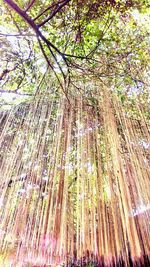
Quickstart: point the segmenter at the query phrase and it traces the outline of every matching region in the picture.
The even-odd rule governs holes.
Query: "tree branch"
[[[97,43],[94,49],[90,51],[90,53],[86,56],[89,56],[93,54],[97,49],[98,48],[100,43],[105,35],[105,34],[110,27],[113,21],[113,19],[110,20],[110,22],[109,24],[110,14],[109,12],[109,16],[107,20],[103,30],[99,39],[97,42]]]
[[[62,3],[63,2],[65,1],[63,0],[62,0],[58,2],[54,4],[53,4],[45,9],[45,10],[41,12],[38,16],[33,19],[34,21],[38,19],[40,17],[50,9],[57,5]]]
[[[46,44],[47,45],[51,47],[60,55],[61,55],[61,56],[65,62],[66,64],[66,59],[62,52],[46,38],[45,37],[41,32],[39,29],[39,28],[34,22],[25,12],[26,11],[24,11],[11,0],[4,0],[7,4],[23,18],[35,32],[38,38],[39,36]],[[71,0],[66,0],[69,1]]]
[[[46,23],[54,17],[65,5],[71,1],[72,0],[65,0],[65,2],[60,5],[59,3],[58,6],[51,14],[46,20],[39,24],[38,23],[38,27],[41,27],[45,25],[45,23]]]
[[[38,37],[38,41],[42,52],[48,64],[48,65],[53,71],[62,89],[62,90],[66,97],[69,103],[70,103],[70,101],[68,97],[67,93],[64,88],[55,70],[53,66],[50,62],[45,52],[41,42],[39,38]]]
[[[19,64],[15,65],[17,66],[13,66],[15,67],[13,68],[9,70],[10,69],[5,69],[0,76],[0,81],[9,73],[12,71],[13,71],[17,68]]]
[[[32,0],[28,6],[25,10],[26,13],[33,5],[35,1],[36,0]]]

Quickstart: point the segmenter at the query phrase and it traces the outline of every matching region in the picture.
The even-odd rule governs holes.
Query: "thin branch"
[[[60,55],[61,55],[61,56],[65,62],[67,64],[66,60],[62,52],[46,38],[45,37],[41,32],[39,29],[39,28],[29,16],[18,6],[11,0],[4,0],[7,4],[11,6],[11,8],[19,14],[29,25],[35,32],[38,38],[39,36],[47,45],[51,47]],[[66,1],[71,1],[69,0],[68,0]]]
[[[65,5],[71,1],[72,0],[65,0],[65,2],[60,5],[59,3],[58,6],[46,20],[39,24],[38,23],[38,27],[42,27],[43,26],[57,14]]]
[[[49,50],[52,55],[60,70],[64,78],[65,81],[65,75],[60,64],[57,59],[54,53],[50,47],[51,46],[48,46]]]
[[[49,65],[47,65],[47,68],[40,81],[35,92],[35,95],[37,95],[37,91],[38,92],[40,87],[42,84],[48,71],[49,67]]]
[[[36,33],[37,34],[39,34],[38,28],[31,18],[25,13],[25,11],[20,8],[14,1],[10,0],[4,0],[8,5],[22,17],[32,28]]]
[[[12,71],[13,71],[17,68],[19,64],[15,65],[17,66],[13,66],[15,67],[13,68],[9,70],[10,69],[5,69],[0,76],[0,81],[9,73]]]
[[[33,5],[35,1],[36,0],[32,0],[29,5],[25,10],[26,13]]]
[[[70,84],[72,84],[79,92],[81,91],[85,92],[84,91],[81,87],[79,87],[72,82],[74,81],[71,81]]]
[[[54,4],[53,4],[45,9],[45,10],[41,12],[38,16],[33,19],[34,22],[36,20],[49,10],[55,6],[62,3],[63,2],[65,1],[63,0],[58,2]]]
[[[105,34],[110,27],[113,21],[113,20],[112,18],[109,24],[110,14],[109,12],[109,16],[106,22],[105,26],[99,39],[97,42],[97,44],[93,50],[91,51],[90,52],[87,56],[89,56],[93,54],[97,49],[100,43],[100,40],[101,42]]]
[[[64,89],[64,88],[55,70],[53,66],[50,62],[45,52],[42,44],[40,39],[38,37],[38,41],[42,52],[48,64],[48,65],[53,71],[62,89],[62,90],[66,97],[69,103],[70,103],[70,101],[66,92]]]
[[[15,19],[12,14],[10,9],[7,7],[6,7],[9,13],[11,18],[12,18],[13,22],[17,29],[20,34],[21,34],[20,28],[19,27]]]

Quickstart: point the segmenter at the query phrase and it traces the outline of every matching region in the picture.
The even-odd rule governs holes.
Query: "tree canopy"
[[[1,83],[1,92],[9,92],[17,94],[30,95],[34,94],[35,89],[46,70],[55,78],[68,99],[70,92],[69,85],[72,85],[77,91],[80,90],[80,80],[96,77],[113,88],[120,90],[130,90],[131,87],[143,90],[149,85],[148,77],[149,41],[149,29],[148,25],[149,11],[147,1],[96,1],[82,1],[78,0],[74,1],[18,1],[6,0],[1,6],[1,24],[0,33],[2,58],[0,79]]]

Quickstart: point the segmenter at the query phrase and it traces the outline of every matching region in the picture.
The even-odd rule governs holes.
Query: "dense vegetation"
[[[92,78],[97,78],[120,93],[131,94],[143,91],[146,95],[146,89],[149,84],[148,79],[148,62],[149,56],[148,52],[149,36],[148,18],[149,16],[148,1],[97,1],[82,1],[78,0],[72,1],[19,1],[15,2],[6,0],[1,6],[1,26],[0,30],[1,48],[1,72],[0,76],[1,86],[0,92],[7,92],[14,93],[14,99],[19,95],[33,95],[38,84],[43,75],[46,71],[50,73],[47,77],[51,76],[54,80],[58,82],[61,88],[68,98],[68,94],[81,91],[80,81],[85,82]],[[73,92],[69,89],[73,86]],[[124,94],[121,97],[124,99]]]

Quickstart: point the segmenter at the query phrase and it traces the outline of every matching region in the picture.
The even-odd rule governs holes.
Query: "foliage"
[[[148,62],[149,56],[148,52],[149,36],[148,19],[149,11],[147,1],[114,1],[82,1],[78,0],[74,1],[30,1],[18,1],[16,5],[12,0],[6,0],[1,6],[0,33],[2,58],[0,79],[1,81],[1,92],[9,92],[15,94],[11,97],[16,99],[18,94],[32,96],[48,66],[49,68],[48,72],[52,79],[59,84],[63,92],[69,99],[70,89],[69,85],[73,85],[75,90],[79,91],[81,80],[87,82],[90,77],[98,77],[102,81],[116,90],[128,92],[131,88],[142,88],[143,91],[148,85]],[[48,77],[45,81],[48,82]]]

